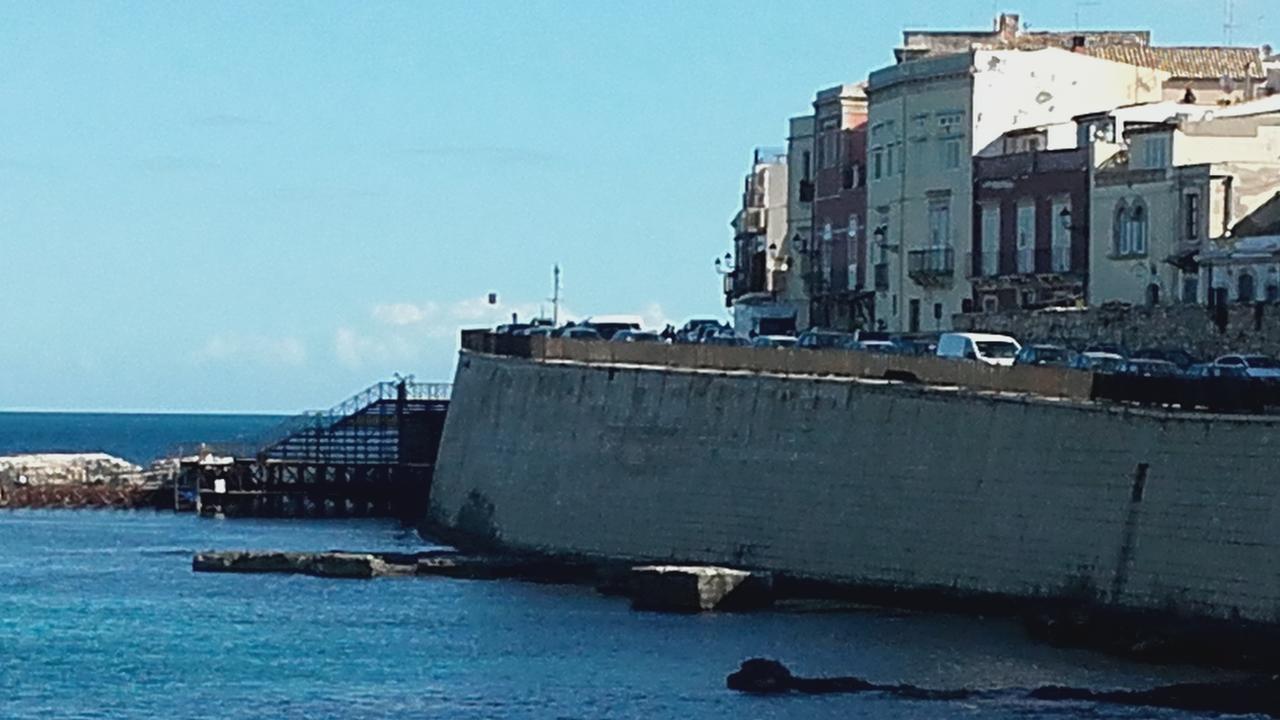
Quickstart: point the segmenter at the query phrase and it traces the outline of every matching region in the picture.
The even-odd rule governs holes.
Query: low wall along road
[[[538,359],[465,351],[460,360],[432,493],[432,518],[461,534],[518,549],[637,560],[709,563],[771,570],[865,587],[1028,598],[1083,598],[1114,607],[1273,623],[1280,619],[1280,488],[1272,478],[1280,427],[1272,419],[1144,410],[1071,401],[1088,375],[1055,371],[1056,400],[838,377],[819,378],[696,369],[709,348],[664,348],[693,356],[686,368],[648,366],[628,345],[586,342],[606,357],[568,360],[562,356],[585,350],[551,340],[523,350]],[[716,355],[734,361],[738,348],[715,348]],[[802,362],[791,353],[779,352],[777,362]],[[846,363],[877,361],[846,352]],[[1048,382],[1038,373],[1027,373],[1028,382]],[[958,372],[982,369],[956,362]]]

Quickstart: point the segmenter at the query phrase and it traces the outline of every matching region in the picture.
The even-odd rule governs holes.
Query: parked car
[[[718,331],[722,329],[723,325],[719,320],[713,319],[700,318],[698,319],[689,319],[676,333],[676,342],[699,342],[703,331],[708,329]]]
[[[641,318],[630,316],[600,316],[589,318],[578,324],[578,326],[591,328],[597,332],[601,338],[608,340],[616,333],[625,330],[641,330]]]
[[[726,332],[710,333],[705,334],[701,341],[702,344],[712,345],[741,347],[751,345],[751,341],[746,338],[736,334],[731,331]]]
[[[520,336],[536,336],[549,337],[557,335],[555,329],[549,326],[533,326],[516,331],[513,335]]]
[[[1185,373],[1187,377],[1196,378],[1220,378],[1224,377],[1235,378],[1245,378],[1250,377],[1243,366],[1229,365],[1221,365],[1214,363],[1201,363],[1190,366]]]
[[[756,347],[777,348],[787,348],[794,347],[797,342],[797,337],[786,335],[758,335],[751,342],[752,346]]]
[[[1093,351],[1085,351],[1074,356],[1068,366],[1073,368],[1101,374],[1116,374],[1122,372],[1126,361],[1124,357],[1116,353]]]
[[[885,354],[898,354],[900,351],[898,345],[886,339],[860,339],[856,341],[856,349],[864,351]]]
[[[534,325],[527,323],[509,323],[496,326],[494,330],[494,334],[505,335],[517,335]]]
[[[599,332],[593,328],[580,325],[563,327],[554,333],[556,337],[579,340],[599,340],[603,339]]]
[[[1021,347],[1014,359],[1014,365],[1034,365],[1068,367],[1071,363],[1075,353],[1068,349],[1059,345],[1047,344],[1034,344]]]
[[[797,339],[796,347],[808,349],[847,349],[855,346],[855,337],[847,333],[830,330],[812,328],[803,332]]]
[[[1280,362],[1268,356],[1257,354],[1235,354],[1218,357],[1214,362],[1215,365],[1242,368],[1249,377],[1268,379],[1280,379]]]
[[[1146,359],[1128,359],[1124,364],[1121,374],[1133,376],[1148,377],[1176,377],[1182,374],[1178,366],[1168,360]]]
[[[1176,348],[1145,348],[1130,354],[1131,359],[1152,359],[1165,360],[1173,363],[1184,370],[1200,361],[1188,351]]]
[[[663,342],[662,336],[657,333],[652,331],[636,330],[619,330],[609,339],[614,342],[633,342],[659,343]]]
[[[980,333],[943,333],[939,339],[936,352],[937,357],[973,360],[994,366],[1013,366],[1014,359],[1021,347],[1014,338],[1003,335]]]

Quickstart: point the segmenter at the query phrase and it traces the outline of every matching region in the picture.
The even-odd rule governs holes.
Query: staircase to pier
[[[205,514],[253,516],[323,517],[357,515],[386,515],[412,517],[424,511],[449,401],[451,385],[440,383],[418,383],[406,379],[376,383],[329,409],[290,418],[251,446],[239,448],[231,457],[186,463],[182,466],[198,512]]]

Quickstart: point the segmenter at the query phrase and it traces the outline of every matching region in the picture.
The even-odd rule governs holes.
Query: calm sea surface
[[[744,658],[761,655],[779,658],[803,674],[858,674],[874,680],[937,687],[1015,688],[1054,683],[1109,687],[1134,687],[1208,677],[1206,671],[1136,665],[1082,651],[1061,651],[1030,643],[1009,620],[885,612],[720,614],[684,616],[631,612],[625,600],[601,597],[588,588],[426,578],[348,581],[289,576],[192,574],[191,553],[204,549],[419,549],[427,546],[414,534],[390,522],[213,520],[151,512],[73,511],[0,511],[0,718],[223,718],[682,718],[1187,718],[1195,715],[1082,704],[1050,705],[1021,700],[1012,691],[965,702],[920,702],[879,695],[756,698],[724,690],[724,677]],[[110,431],[97,449],[127,454]],[[159,433],[172,438],[210,427],[199,423],[194,429]],[[44,449],[11,443],[10,450]],[[82,425],[67,437],[84,438]],[[68,439],[66,449],[87,449]]]

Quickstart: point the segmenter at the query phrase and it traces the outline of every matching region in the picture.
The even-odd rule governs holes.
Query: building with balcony
[[[1055,48],[1032,50],[965,50],[944,55],[933,51],[872,73],[868,83],[868,141],[867,158],[869,253],[876,293],[876,322],[893,331],[910,332],[948,330],[952,314],[973,310],[974,294],[969,270],[963,265],[973,251],[975,231],[974,156],[1003,152],[1006,132],[1021,128],[1054,126],[1070,122],[1075,115],[1160,99],[1166,72],[1108,61]],[[1034,272],[1036,259],[1031,257],[1028,272]]]
[[[982,312],[1076,304],[1084,302],[1088,268],[1090,154],[1087,148],[1075,148],[1075,124],[1070,123],[1055,127],[1015,131],[1005,134],[999,152],[974,158],[973,240],[965,256],[964,269],[972,283],[974,311]],[[1055,142],[1054,134],[1062,135],[1063,141]]]
[[[731,223],[734,233],[734,250],[727,264],[717,261],[723,275],[726,305],[732,309],[734,327],[741,334],[791,332],[796,328],[798,305],[788,291],[789,260],[788,249],[788,159],[785,150],[760,148],[754,151],[751,169],[744,179],[741,207]]]
[[[863,85],[846,84],[819,91],[813,103],[815,161],[812,191],[810,240],[802,253],[806,294],[810,299],[812,325],[847,330],[872,326],[874,319],[874,293],[867,290],[869,274],[866,264],[866,143],[867,99]]]
[[[1280,189],[1280,114],[1200,120],[1172,119],[1163,123],[1131,124],[1118,143],[1095,142],[1090,146],[1093,166],[1090,193],[1089,303],[1116,301],[1135,303],[1197,302],[1255,296],[1255,288],[1265,288],[1265,277],[1240,278],[1255,273],[1230,261],[1236,224],[1268,203]]]
[[[813,239],[813,211],[815,172],[814,116],[809,114],[790,118],[787,151],[788,179],[788,197],[787,227],[783,247],[783,254],[788,260],[785,298],[796,310],[797,329],[810,327],[811,302],[805,278],[807,254]]]

